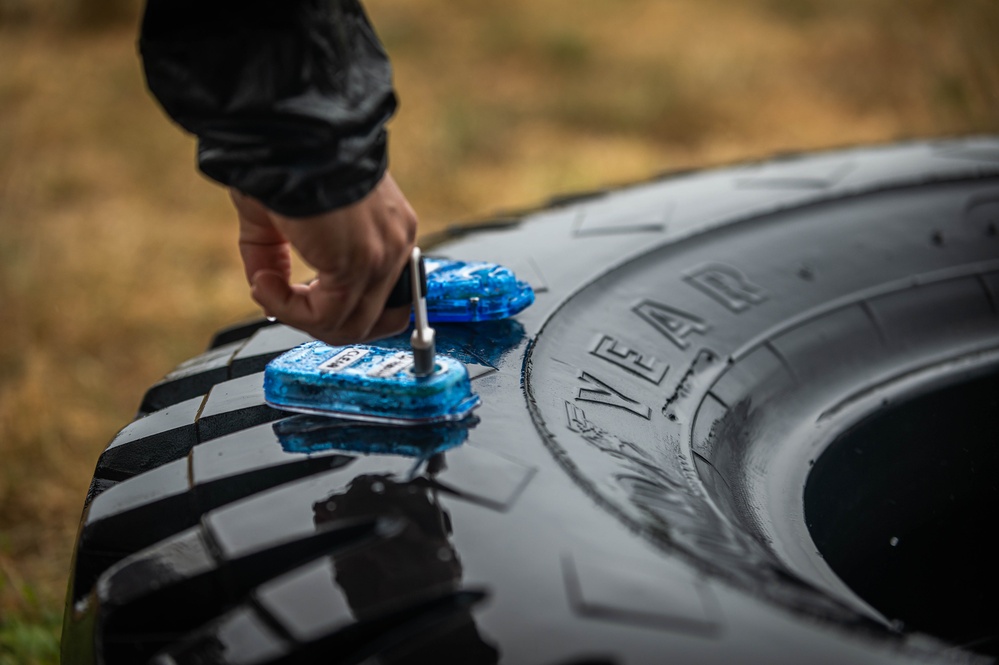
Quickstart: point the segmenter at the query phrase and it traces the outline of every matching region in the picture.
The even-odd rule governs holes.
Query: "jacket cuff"
[[[222,184],[236,189],[258,200],[271,210],[286,217],[309,217],[350,205],[366,197],[384,177],[388,167],[387,133],[380,127],[366,151],[350,160],[344,160],[337,150],[325,151],[329,158],[305,159],[299,154],[298,159],[286,164],[256,164],[248,167],[244,152],[208,139],[200,139],[198,152],[199,167],[206,176]]]

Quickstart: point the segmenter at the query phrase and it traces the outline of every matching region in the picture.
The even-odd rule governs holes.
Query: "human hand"
[[[385,309],[384,305],[415,244],[418,221],[415,212],[388,173],[364,199],[351,205],[312,217],[288,218],[271,211],[258,201],[235,190],[229,190],[239,218],[239,247],[253,298],[266,313],[325,342],[337,345],[367,341],[400,332],[408,325],[410,314],[409,306]],[[291,247],[297,251],[303,260],[317,271],[316,279],[308,284],[291,284]]]

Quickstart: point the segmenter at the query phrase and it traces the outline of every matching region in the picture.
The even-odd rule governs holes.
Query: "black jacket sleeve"
[[[363,198],[378,182],[386,170],[387,152],[385,124],[396,108],[389,62],[358,0],[148,0],[139,44],[148,86],[169,115],[180,125],[198,137],[198,165],[208,177],[257,198],[274,211],[289,216],[308,216],[344,206]]]

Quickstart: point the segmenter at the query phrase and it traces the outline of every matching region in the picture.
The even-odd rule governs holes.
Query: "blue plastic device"
[[[414,360],[412,352],[366,345],[332,346],[314,340],[299,346],[271,361],[264,370],[264,393],[266,402],[277,409],[389,424],[410,425],[459,420],[467,416],[481,401],[472,391],[467,371],[463,364],[446,356],[436,356],[432,373],[419,377],[413,372]]]
[[[440,258],[424,257],[426,276],[426,299],[429,322],[471,322],[504,319],[519,313],[534,302],[534,292],[526,282],[520,281],[510,269],[496,264],[483,262],[465,262]]]

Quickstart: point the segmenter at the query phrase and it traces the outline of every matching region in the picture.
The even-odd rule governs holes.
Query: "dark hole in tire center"
[[[999,371],[955,384],[878,411],[837,438],[815,463],[804,489],[804,510],[808,528],[821,555],[835,572],[856,593],[891,620],[901,622],[902,630],[924,632],[982,653],[999,654],[999,563],[993,543],[999,497]]]

